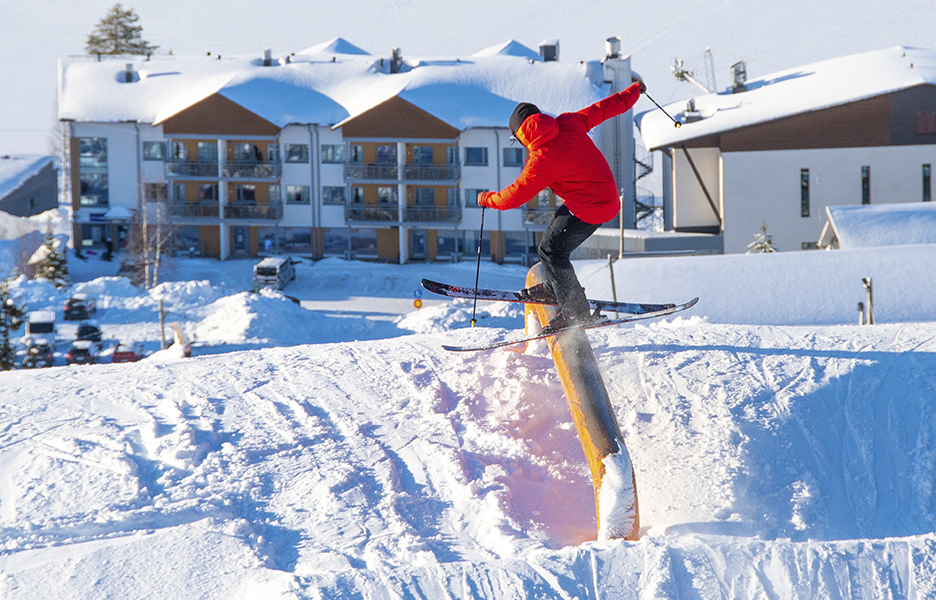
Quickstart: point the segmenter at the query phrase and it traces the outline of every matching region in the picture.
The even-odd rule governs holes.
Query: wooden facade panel
[[[409,138],[454,139],[459,136],[459,130],[410,103],[398,97],[394,97],[346,122],[341,128],[344,138],[380,138],[403,139]]]
[[[279,134],[281,128],[219,94],[215,94],[161,122],[166,135],[176,134],[218,136],[228,135],[275,136]]]

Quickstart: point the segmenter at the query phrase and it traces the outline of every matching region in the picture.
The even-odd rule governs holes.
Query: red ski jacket
[[[511,185],[499,192],[485,192],[479,199],[479,204],[500,210],[506,210],[518,207],[535,197],[540,191],[548,187],[563,200],[570,211],[581,220],[593,224],[605,223],[617,215],[620,209],[619,193],[611,170],[606,160],[589,136],[587,132],[608,119],[624,113],[634,105],[640,96],[640,84],[634,83],[626,89],[577,112],[561,114],[555,117],[540,113],[528,117],[517,132],[517,137],[529,151],[529,156],[521,174]]]

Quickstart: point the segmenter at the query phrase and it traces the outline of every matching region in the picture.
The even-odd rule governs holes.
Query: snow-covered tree
[[[21,326],[26,313],[24,308],[16,304],[10,293],[10,279],[0,280],[0,370],[12,370],[16,363],[16,349],[11,340],[11,335]]]
[[[152,55],[159,46],[150,45],[147,41],[142,39],[142,26],[137,24],[139,17],[132,8],[124,9],[120,3],[116,3],[98,23],[94,31],[88,37],[85,49],[89,55]]]
[[[56,238],[50,225],[46,231],[44,243],[39,252],[40,256],[37,261],[36,278],[47,280],[60,289],[68,285],[69,281],[67,263],[62,241]]]
[[[764,222],[761,229],[761,233],[755,234],[755,241],[751,243],[747,246],[747,254],[758,253],[772,253],[777,251],[773,244],[771,236],[767,232],[767,227],[766,222]]]

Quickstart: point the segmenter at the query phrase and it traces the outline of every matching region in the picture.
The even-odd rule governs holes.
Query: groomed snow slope
[[[936,592],[936,539],[934,527],[936,324],[789,327],[710,324],[691,317],[590,334],[637,472],[643,535],[639,542],[596,543],[592,484],[553,367],[543,346],[521,353],[450,354],[439,349],[440,342],[473,333],[415,334],[386,340],[271,348],[177,360],[168,351],[137,364],[0,373],[4,397],[0,406],[0,592],[4,597],[263,598],[341,598],[932,597]]]

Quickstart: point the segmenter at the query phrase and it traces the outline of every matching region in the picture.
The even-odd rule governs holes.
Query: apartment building
[[[277,57],[269,50],[255,57],[124,57],[99,60],[83,56],[60,61],[59,106],[66,151],[65,195],[74,207],[74,242],[76,249],[125,244],[134,222],[172,232],[173,251],[222,259],[284,253],[314,257],[339,256],[405,262],[412,260],[454,260],[477,253],[482,211],[475,202],[479,191],[505,188],[522,170],[526,150],[511,137],[506,121],[517,102],[530,100],[552,115],[582,108],[631,83],[630,59],[611,46],[602,61],[564,63],[558,60],[558,42],[543,44],[537,53],[513,40],[466,57],[408,59],[398,50],[380,58],[338,38],[306,50]],[[531,261],[539,236],[560,199],[547,190],[521,210],[487,214],[481,251],[495,261]],[[596,139],[611,163],[622,190],[625,225],[633,228],[633,121],[629,112],[595,130]]]

